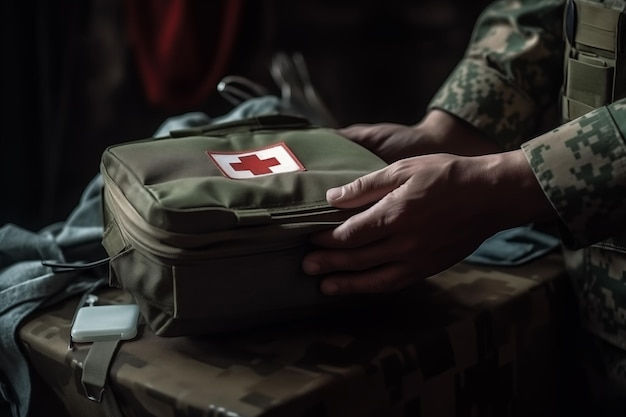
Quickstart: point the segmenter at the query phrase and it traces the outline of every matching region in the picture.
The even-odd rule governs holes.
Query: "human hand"
[[[461,155],[477,155],[501,151],[497,146],[485,138],[482,133],[465,122],[445,112],[438,110],[431,110],[419,124],[412,126],[390,123],[368,124],[358,124],[339,129],[339,133],[373,152],[387,162],[391,163],[404,158],[433,153],[449,153]]]
[[[389,292],[402,288],[440,272],[463,260],[485,240],[499,230],[527,223],[553,212],[521,151],[475,157],[465,157],[446,154],[434,154],[400,160],[383,169],[362,177],[351,183],[328,191],[327,198],[332,205],[342,208],[354,208],[373,204],[334,229],[314,235],[311,241],[319,247],[303,259],[303,270],[309,274],[322,276],[321,290],[327,294]]]

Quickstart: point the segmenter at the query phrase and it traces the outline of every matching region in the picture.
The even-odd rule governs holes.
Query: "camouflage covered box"
[[[162,338],[156,336],[143,325],[137,338],[121,344],[110,370],[110,384],[124,416],[218,416],[225,417],[282,416],[297,417],[394,416],[547,415],[556,392],[555,378],[561,291],[566,285],[560,256],[554,254],[520,267],[493,269],[461,264],[419,285],[414,289],[366,309],[356,309],[329,320],[301,322],[282,327],[226,336]],[[21,328],[20,335],[33,368],[60,398],[70,415],[77,417],[105,415],[102,406],[85,398],[80,384],[81,366],[90,344],[77,345],[74,350],[68,350],[69,327],[78,300],[74,299],[33,315]],[[128,294],[108,289],[98,294],[104,303],[124,303],[130,300]]]

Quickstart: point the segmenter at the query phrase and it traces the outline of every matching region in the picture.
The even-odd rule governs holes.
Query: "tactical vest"
[[[587,0],[568,0],[565,11],[565,23],[564,32],[566,40],[566,50],[564,66],[564,82],[562,92],[562,116],[564,121],[572,120],[594,109],[608,104],[626,96],[626,18],[625,13],[626,1],[606,1],[601,3]]]

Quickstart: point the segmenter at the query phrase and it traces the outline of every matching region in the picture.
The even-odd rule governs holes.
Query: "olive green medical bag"
[[[325,198],[326,189],[346,183],[386,165],[380,158],[330,129],[311,126],[304,118],[282,115],[272,115],[198,128],[172,131],[169,137],[128,142],[108,147],[102,157],[104,224],[103,245],[110,258],[110,284],[123,288],[134,296],[146,321],[156,334],[163,336],[193,335],[247,328],[310,316],[335,309],[346,302],[342,297],[325,297],[319,290],[319,281],[301,272],[302,257],[310,250],[309,234],[334,227],[356,212],[330,207]]]

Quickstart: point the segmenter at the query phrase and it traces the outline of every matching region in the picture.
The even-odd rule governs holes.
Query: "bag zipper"
[[[125,197],[119,188],[105,172],[103,176],[107,185],[103,190],[113,204],[109,204],[109,208],[114,214],[124,239],[135,248],[153,255],[159,258],[185,260],[191,261],[234,256],[243,254],[275,251],[308,243],[308,236],[312,231],[325,229],[338,225],[341,221],[315,222],[316,227],[311,229],[312,223],[300,223],[296,224],[285,221],[292,217],[294,212],[279,213],[271,218],[270,224],[247,229],[241,227],[242,236],[236,239],[220,239],[220,235],[227,233],[232,233],[233,229],[200,234],[186,234],[169,232],[149,224],[141,216]],[[265,227],[274,227],[284,232],[286,238],[278,241],[269,241],[266,237],[256,236],[251,230]],[[174,240],[185,241],[185,247],[179,247],[165,242]],[[249,249],[240,249],[244,240]],[[324,207],[316,212],[330,211],[328,207]],[[309,214],[315,214],[316,210],[312,210]],[[240,246],[235,248],[222,246]],[[299,232],[306,228],[307,232]]]

